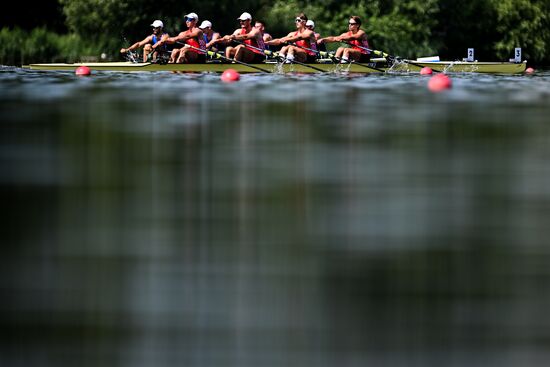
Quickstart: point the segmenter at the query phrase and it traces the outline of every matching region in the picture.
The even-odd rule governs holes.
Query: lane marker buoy
[[[240,80],[240,75],[236,70],[232,69],[228,69],[224,71],[221,76],[221,80],[228,83],[235,82],[239,80]]]

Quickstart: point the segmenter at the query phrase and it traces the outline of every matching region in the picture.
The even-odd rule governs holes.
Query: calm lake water
[[[354,76],[244,75],[239,83],[222,84],[218,75],[96,73],[86,79],[69,72],[38,72],[0,67],[0,183],[3,255],[0,265],[0,366],[463,366],[543,366],[550,358],[550,71],[529,76],[453,75],[453,90],[433,95],[426,87],[428,78],[415,75]]]

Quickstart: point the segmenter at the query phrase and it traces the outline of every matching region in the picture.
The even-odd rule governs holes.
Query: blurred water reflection
[[[549,283],[550,153],[548,116],[550,112],[549,72],[530,76],[455,75],[453,91],[435,96],[426,90],[427,79],[416,76],[320,76],[246,75],[238,84],[224,85],[213,75],[135,74],[99,73],[90,78],[78,78],[69,73],[32,72],[6,68],[0,70],[2,129],[0,141],[3,258],[0,274],[1,366],[309,366],[427,366],[493,366],[544,365],[550,357]]]

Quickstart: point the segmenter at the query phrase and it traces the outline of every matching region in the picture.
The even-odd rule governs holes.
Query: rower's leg
[[[232,46],[228,46],[225,51],[226,58],[232,58],[234,53],[235,48]]]
[[[361,52],[358,50],[347,48],[347,53],[344,54],[347,55],[347,58],[354,61],[358,62],[361,56]],[[344,57],[346,57],[345,55]]]
[[[242,61],[245,54],[246,49],[245,46],[241,45],[239,45],[235,47],[235,50],[234,59],[238,61]]]
[[[279,55],[283,57],[286,57],[288,50],[290,46],[286,45],[288,46],[283,46],[279,52]]]
[[[188,50],[190,51],[186,52],[185,61],[187,63],[196,63],[198,58],[198,53]]]
[[[190,56],[189,55],[193,53],[188,49],[190,48],[183,48],[181,51],[179,56],[177,60],[177,63],[189,63]]]
[[[341,57],[342,59],[342,56],[346,48],[344,47],[339,47],[336,52],[335,55],[335,57],[340,59]]]
[[[151,44],[148,44],[144,46],[143,51],[143,62],[147,62],[148,61],[148,57],[151,52],[152,52],[152,48]]]
[[[171,54],[169,63],[175,63],[179,56],[181,49],[173,49]]]
[[[294,56],[296,61],[303,63],[307,61],[307,54],[305,51],[305,50],[294,47],[293,46],[293,50]]]
[[[256,57],[256,53],[251,50],[250,50],[245,47],[244,46],[242,52],[241,50],[242,59],[238,61],[244,61],[242,62],[250,63],[254,62],[254,61]]]

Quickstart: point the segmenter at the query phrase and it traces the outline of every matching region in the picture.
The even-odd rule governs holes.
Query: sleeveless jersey
[[[185,43],[191,46],[199,49],[203,51],[200,51],[193,48],[190,48],[189,51],[194,52],[200,54],[206,54],[206,44],[204,40],[204,37],[194,37],[186,40]],[[185,33],[189,32],[190,34],[190,30],[189,30]]]
[[[253,39],[248,39],[243,42],[246,45],[253,46],[249,48],[248,49],[258,54],[265,55],[262,51],[255,49],[258,48],[262,50],[265,50],[265,45],[263,39],[264,38],[260,36],[259,38],[257,37]],[[248,33],[245,28],[241,28],[241,36],[242,34],[246,34]]]
[[[159,36],[158,39],[155,34],[152,35],[152,39],[151,44],[153,45],[155,44],[163,37],[162,36],[166,35],[166,33],[163,33],[160,38]],[[166,50],[167,48],[166,44],[164,44],[159,48],[162,50]]]
[[[305,48],[312,49],[310,50],[305,50],[306,53],[311,56],[317,56],[317,47],[316,42],[311,42],[311,40],[306,40],[302,39],[297,41],[296,40],[296,45]],[[300,33],[298,31],[294,33],[294,36],[296,36]]]
[[[370,48],[367,40],[366,39],[362,40],[352,40],[348,43],[354,47],[351,48],[359,51],[364,54],[370,54],[370,52],[362,48]],[[352,35],[352,31],[350,31],[349,30],[348,35]]]

